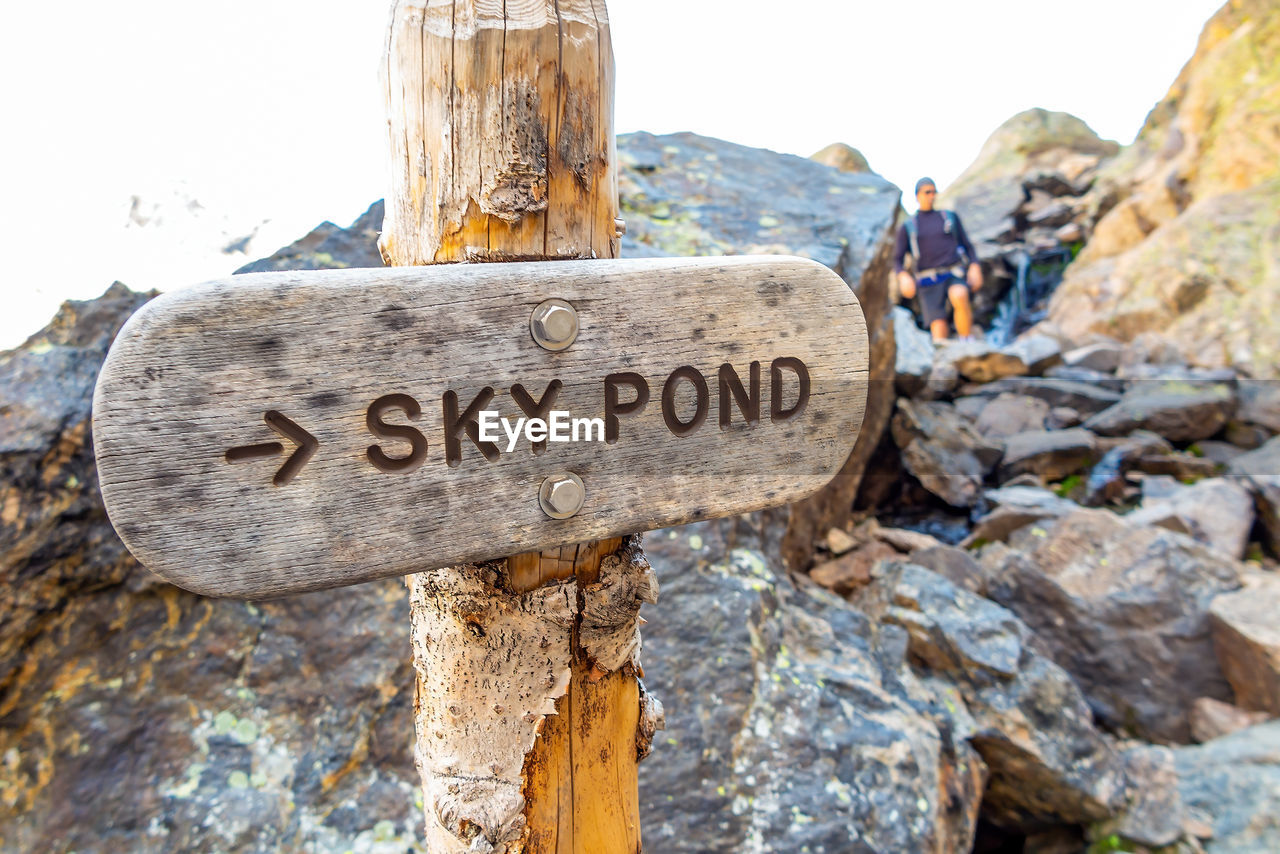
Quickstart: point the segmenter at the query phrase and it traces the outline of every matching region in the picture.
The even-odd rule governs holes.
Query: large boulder
[[[1155,527],[1134,527],[1108,511],[1082,510],[1024,528],[1010,536],[1010,549],[992,549],[988,595],[1024,620],[1051,651],[1052,659],[1073,675],[1101,720],[1112,729],[1155,741],[1184,744],[1191,737],[1187,714],[1195,700],[1205,696],[1230,702],[1232,691],[1217,662],[1210,631],[1209,608],[1215,596],[1240,588],[1241,564],[1178,533]]]
[[[945,707],[944,697],[916,686],[897,645],[880,645],[868,619],[843,600],[807,583],[798,588],[740,521],[720,520],[648,535],[644,548],[662,584],[663,607],[653,610],[644,631],[646,683],[666,707],[667,731],[639,772],[645,848],[665,852],[731,852],[760,850],[968,852],[971,848],[985,770],[978,756],[945,719],[936,722],[919,708]]]
[[[403,586],[394,579],[274,602],[250,603],[200,598],[161,582],[136,564],[110,527],[98,493],[89,421],[93,384],[108,345],[123,322],[147,297],[117,285],[93,303],[66,303],[49,328],[0,360],[0,490],[0,571],[8,591],[0,615],[0,753],[14,758],[5,773],[0,835],[13,850],[151,851],[298,850],[335,851],[369,846],[378,838],[406,849],[415,846],[423,822],[413,761],[413,673],[408,657],[408,623]]]
[[[1164,478],[1157,476],[1143,480],[1144,496],[1141,507],[1126,517],[1131,524],[1161,524],[1169,520],[1177,520],[1177,527],[1168,523],[1164,526],[1182,530],[1197,540],[1235,558],[1244,558],[1255,516],[1252,497],[1246,489],[1230,478],[1207,478],[1190,485],[1183,485],[1168,477],[1172,484],[1158,494],[1150,494],[1149,485]]]
[[[1007,480],[1019,474],[1030,473],[1038,475],[1047,481],[1061,480],[1086,468],[1097,459],[1097,438],[1086,429],[1072,428],[1061,430],[1033,430],[1014,434],[1005,438],[1005,450],[1000,467],[1000,478]]]
[[[1071,337],[1082,339],[1092,331],[1127,341],[1148,330],[1158,332],[1195,365],[1232,365],[1257,378],[1272,378],[1280,372],[1271,308],[1280,300],[1280,271],[1274,261],[1280,239],[1280,136],[1274,125],[1276,91],[1280,90],[1280,17],[1276,0],[1241,0],[1224,5],[1205,26],[1196,51],[1162,102],[1155,107],[1135,143],[1103,168],[1089,204],[1099,219],[1084,250],[1069,269],[1050,306],[1050,321]]]
[[[1084,421],[1085,427],[1103,436],[1123,436],[1138,430],[1146,430],[1175,442],[1190,442],[1211,437],[1221,431],[1235,411],[1236,403],[1234,395],[1227,386],[1196,387],[1175,383],[1139,383],[1135,389],[1127,392],[1118,403]]]
[[[950,404],[939,402],[922,402],[900,399],[892,424],[893,440],[900,450],[903,465],[927,490],[952,506],[961,507],[973,506],[980,500],[983,480],[992,470],[1002,455],[1000,446],[985,438]]]
[[[894,324],[889,312],[889,288],[893,240],[899,213],[900,190],[872,172],[841,172],[808,159],[756,149],[686,133],[663,136],[635,132],[618,138],[622,216],[628,221],[622,256],[779,253],[816,259],[842,276],[858,297],[867,323],[870,342],[870,389],[859,440],[839,476],[822,493],[793,506],[783,551],[789,566],[802,569],[813,557],[813,543],[831,528],[844,526],[860,482],[893,412],[895,364]]]
[[[1280,718],[1280,591],[1280,580],[1272,573],[1252,573],[1246,577],[1246,586],[1238,591],[1224,594],[1214,599],[1211,608],[1214,646],[1223,671],[1234,690],[1236,705],[1248,710],[1265,712]]]
[[[1189,815],[1207,826],[1203,844],[1206,854],[1273,854],[1280,849],[1280,772],[1280,721],[1272,721],[1195,746],[1176,749],[1175,756],[1181,799]]]
[[[877,570],[877,579],[856,598],[868,615],[907,630],[907,653],[927,675],[954,686],[972,722],[969,738],[989,769],[990,777],[983,803],[984,817],[1003,826],[1030,829],[1055,824],[1073,825],[1102,820],[1116,813],[1125,799],[1128,785],[1121,760],[1094,725],[1091,710],[1067,673],[1038,652],[1032,632],[1013,613],[919,566],[908,563],[886,563]]]

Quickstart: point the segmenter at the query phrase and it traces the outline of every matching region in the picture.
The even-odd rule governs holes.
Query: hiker
[[[949,334],[947,301],[952,305],[957,336],[968,341],[972,330],[971,292],[982,288],[983,277],[976,253],[955,212],[934,209],[937,192],[935,182],[929,178],[921,178],[914,187],[920,210],[899,229],[894,250],[894,266],[902,295],[909,299],[919,293],[923,317],[935,342],[945,340]],[[904,269],[904,259],[909,250],[914,260],[915,275]]]

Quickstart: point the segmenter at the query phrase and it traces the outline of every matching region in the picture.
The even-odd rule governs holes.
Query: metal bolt
[[[627,230],[626,221],[620,218],[615,218],[614,225],[615,223],[615,236],[619,238],[625,235]]]
[[[577,514],[583,506],[585,498],[585,490],[582,480],[573,472],[560,472],[544,479],[539,491],[539,503],[543,511],[552,519],[567,519]]]
[[[567,349],[574,341],[578,333],[578,320],[576,312],[572,305],[562,299],[548,299],[539,304],[534,310],[530,319],[530,328],[533,339],[543,348],[553,352]]]

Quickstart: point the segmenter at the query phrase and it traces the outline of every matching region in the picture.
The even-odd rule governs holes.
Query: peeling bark
[[[630,661],[639,671],[639,653],[641,644],[639,608],[642,603],[656,604],[658,595],[658,582],[652,568],[639,550],[637,536],[618,554],[605,557],[601,562],[599,581],[584,587],[580,642],[582,648],[597,669],[606,672],[614,672]]]
[[[577,593],[574,579],[552,583],[521,595],[505,589],[501,563],[494,563],[408,576],[418,693],[415,705],[416,742],[415,759],[424,785],[424,807],[429,822],[448,833],[430,836],[433,851],[515,851],[524,830],[522,776],[524,757],[531,750],[544,717],[555,712],[555,701],[568,689],[571,661],[571,635],[577,614]]]

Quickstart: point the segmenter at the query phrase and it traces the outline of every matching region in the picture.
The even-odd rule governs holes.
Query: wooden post
[[[660,716],[653,702],[643,697],[634,660],[639,603],[656,597],[656,586],[633,537],[511,557],[504,563],[408,576],[418,685],[416,757],[423,780],[429,851],[634,852],[640,848],[636,765]],[[616,257],[619,253],[618,201],[613,115],[613,62],[605,0],[397,0],[393,7],[384,78],[392,155],[392,180],[380,248],[391,265]],[[614,654],[591,654],[584,642],[584,613],[593,612],[592,598],[616,607],[603,622]],[[602,560],[610,576],[601,585]]]

